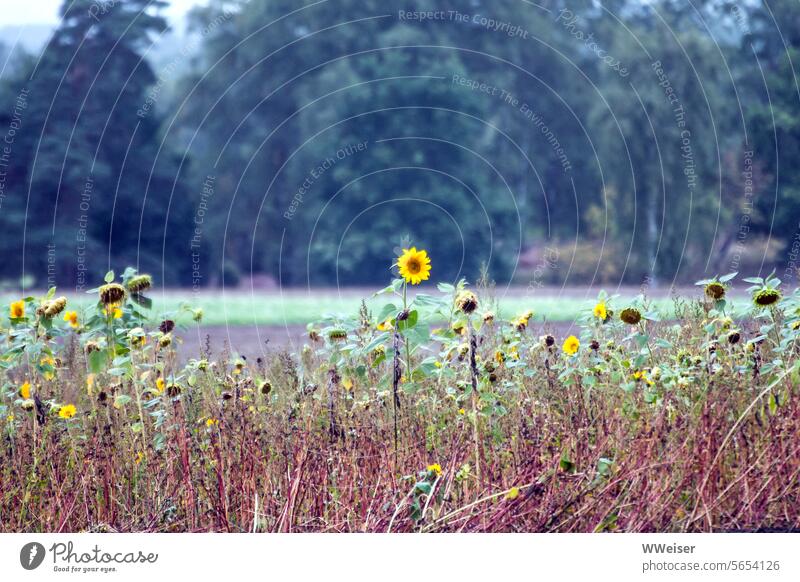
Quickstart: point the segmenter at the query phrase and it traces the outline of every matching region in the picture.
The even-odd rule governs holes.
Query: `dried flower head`
[[[110,283],[104,285],[99,288],[99,298],[101,303],[106,306],[120,304],[125,298],[127,293],[125,287],[117,283]]]
[[[629,307],[622,310],[620,314],[620,319],[625,323],[631,325],[636,325],[640,322],[642,318],[642,314],[637,308],[633,307]]]
[[[142,274],[130,278],[126,284],[127,290],[134,294],[142,293],[152,286],[152,279],[150,275]]]
[[[52,319],[61,313],[66,307],[67,303],[67,298],[62,296],[52,300],[44,302],[38,311],[44,318]]]
[[[716,281],[712,281],[705,286],[705,292],[706,296],[713,300],[717,301],[723,299],[726,293],[726,287],[723,283]]]
[[[456,307],[465,314],[469,315],[477,309],[478,305],[478,301],[477,297],[472,291],[465,290],[460,292],[456,299]]]

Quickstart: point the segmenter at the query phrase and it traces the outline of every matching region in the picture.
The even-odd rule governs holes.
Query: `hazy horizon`
[[[4,0],[4,8],[0,13],[0,27],[11,26],[38,25],[56,25],[59,19],[58,11],[64,0],[36,0],[36,9],[31,9],[30,0]],[[171,20],[179,19],[194,6],[204,4],[206,0],[169,0],[170,6],[165,10],[165,14]]]

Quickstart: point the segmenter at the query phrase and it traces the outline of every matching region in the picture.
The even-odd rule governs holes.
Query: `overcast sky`
[[[55,24],[58,20],[58,10],[63,0],[0,0],[2,7],[0,11],[0,26],[28,24]],[[203,4],[205,0],[171,0],[171,5],[165,13],[172,21],[178,19],[192,7],[199,4]]]

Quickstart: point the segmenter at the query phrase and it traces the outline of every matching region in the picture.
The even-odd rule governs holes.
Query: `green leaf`
[[[93,351],[88,354],[88,362],[91,373],[97,373],[102,372],[105,367],[107,360],[107,353],[104,349],[100,351]]]
[[[152,299],[140,294],[136,293],[131,295],[131,299],[139,305],[147,309],[151,309],[153,304]]]
[[[397,330],[404,331],[412,328],[417,325],[418,317],[418,310],[410,310],[408,318],[402,321],[397,321]]]
[[[131,402],[132,398],[127,395],[119,395],[115,397],[114,404],[114,408],[120,408]]]
[[[421,481],[416,483],[415,488],[417,491],[423,494],[428,495],[430,494],[432,488],[431,484],[425,481]]]
[[[104,280],[106,283],[110,283],[114,281],[115,275],[113,270],[111,270],[106,273]]]

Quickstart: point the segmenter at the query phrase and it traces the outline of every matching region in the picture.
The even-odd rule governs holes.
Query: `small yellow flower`
[[[136,455],[134,459],[134,461],[137,465],[141,463],[144,459],[144,455],[142,451],[139,451]]]
[[[24,382],[20,387],[19,391],[19,395],[23,400],[27,400],[31,398],[31,386],[29,382]]]
[[[109,305],[104,308],[105,315],[111,317],[114,319],[120,319],[123,314],[122,310],[116,305]]]
[[[353,381],[349,378],[345,378],[342,382],[342,384],[346,391],[351,391],[353,388]]]
[[[378,331],[389,331],[394,329],[391,319],[386,319],[388,320],[378,323],[377,328]]]
[[[595,306],[593,310],[593,315],[597,318],[604,321],[607,317],[607,310],[605,302],[598,302]]]
[[[502,364],[505,362],[506,356],[501,350],[497,350],[495,353],[495,359],[498,364]]]
[[[25,302],[22,300],[10,303],[10,315],[11,319],[19,319],[25,317]]]
[[[567,338],[564,342],[562,348],[565,353],[569,355],[575,355],[578,351],[580,346],[580,342],[576,336],[572,335]]]
[[[165,388],[165,382],[163,378],[159,377],[156,381],[156,388],[159,394],[163,393],[163,392]]]
[[[442,474],[442,469],[440,464],[436,463],[427,466],[427,471],[430,473],[434,474],[437,478],[441,476]]]
[[[514,485],[508,492],[505,497],[505,499],[510,500],[514,500],[519,497],[520,493],[519,488],[515,486]]]
[[[78,315],[77,311],[67,311],[64,315],[63,319],[68,322],[71,327],[75,328],[79,327],[78,319]]]
[[[460,415],[464,415],[466,414],[466,410],[464,408],[460,408],[458,411],[458,412]]]
[[[69,419],[73,417],[76,413],[76,407],[71,404],[67,404],[69,405],[62,406],[59,410],[58,414],[60,418],[65,419]]]
[[[430,259],[425,250],[417,250],[415,246],[409,249],[403,249],[403,253],[398,259],[396,264],[398,267],[400,276],[408,283],[413,285],[417,285],[429,279],[431,268]]]
[[[220,420],[212,418],[208,418],[206,421],[206,427],[211,428],[218,425]]]
[[[13,414],[9,414],[6,418],[7,423],[9,423],[9,424],[14,422],[15,418]]]

